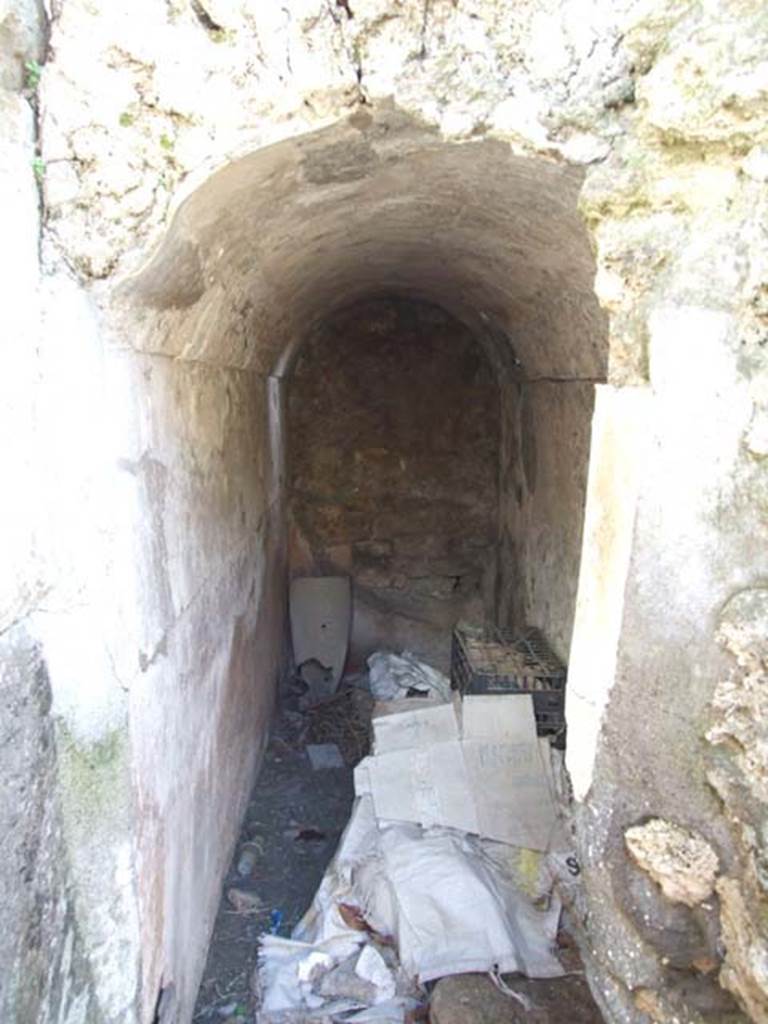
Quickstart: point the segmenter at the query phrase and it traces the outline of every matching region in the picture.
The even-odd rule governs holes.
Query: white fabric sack
[[[345,903],[360,907],[365,913],[366,919],[371,926],[383,934],[391,934],[394,928],[391,898],[380,860],[379,830],[371,796],[361,796],[354,803],[350,820],[341,838],[336,852],[327,869],[310,907],[293,930],[292,938],[307,943],[321,943],[337,936],[362,936],[343,921],[337,905]]]
[[[265,1020],[269,1019],[268,1015],[277,1012],[321,1007],[324,1001],[314,993],[312,983],[317,974],[330,970],[339,963],[355,953],[363,940],[363,936],[357,932],[355,937],[338,936],[317,945],[265,934],[260,941],[258,959],[258,972],[260,992],[260,1010]]]
[[[371,692],[376,699],[382,701],[398,699],[406,696],[409,688],[428,694],[446,702],[451,699],[450,681],[443,673],[420,661],[407,650],[400,655],[387,652],[377,652],[368,657],[369,679]]]
[[[546,911],[537,910],[494,860],[485,853],[481,842],[442,828],[418,833],[413,826],[392,825],[382,829],[381,838],[385,873],[396,899],[396,935],[402,966],[422,983],[445,975],[498,969],[501,973],[519,971],[530,977],[557,977],[564,971],[551,950],[560,913],[559,901],[553,896]]]
[[[427,830],[410,823],[377,823],[369,795],[357,799],[351,819],[309,911],[294,931],[294,941],[268,939],[266,949],[279,942],[278,952],[286,959],[296,956],[290,965],[262,964],[261,974],[267,990],[273,993],[266,1006],[283,1006],[300,994],[303,1006],[312,1005],[311,987],[301,981],[313,963],[310,953],[326,955],[328,968],[342,960],[352,944],[367,942],[366,934],[350,928],[337,912],[340,901],[359,907],[367,923],[378,932],[394,936],[405,975],[423,982],[445,975],[475,971],[522,972],[531,977],[556,977],[564,972],[552,950],[560,914],[560,900],[550,893],[552,873],[546,856],[441,828]],[[398,1021],[400,990],[391,1004],[392,1015],[382,1021]]]

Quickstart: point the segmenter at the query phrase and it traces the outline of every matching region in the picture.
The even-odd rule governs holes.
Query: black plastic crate
[[[466,694],[532,694],[538,735],[552,737],[553,744],[561,748],[565,746],[565,697],[566,669],[553,653],[542,634],[532,627],[518,633],[493,627],[480,631],[459,629],[454,630],[452,641],[451,666],[452,687]]]

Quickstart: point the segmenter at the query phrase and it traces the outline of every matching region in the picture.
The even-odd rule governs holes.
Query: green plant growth
[[[133,115],[129,111],[125,111],[120,114],[119,119],[119,123],[121,127],[128,127],[133,124],[135,119]]]
[[[60,760],[61,776],[65,804],[76,814],[79,826],[91,832],[98,823],[104,824],[105,820],[119,809],[121,794],[127,784],[125,775],[126,739],[125,734],[116,729],[97,742],[83,742],[75,737],[64,722],[58,722],[57,727],[57,749]]]
[[[42,73],[42,67],[35,59],[24,62],[25,78],[25,87],[29,90],[36,91],[39,85]]]
[[[174,147],[174,141],[165,134],[160,135],[160,146],[167,152],[171,152]]]
[[[41,156],[33,159],[31,164],[33,172],[38,183],[42,183],[45,176],[45,163]]]

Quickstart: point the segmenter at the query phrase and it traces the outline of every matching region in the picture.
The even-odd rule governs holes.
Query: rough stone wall
[[[40,649],[22,623],[4,633],[1,652],[0,687],[4,710],[0,740],[0,769],[3,781],[0,811],[2,870],[0,885],[4,923],[0,956],[1,969],[0,1010],[5,1021],[98,1020],[98,1009],[72,903],[55,776],[55,739],[50,713],[50,689]]]
[[[0,899],[4,924],[0,933],[0,1018],[9,1021],[67,1022],[100,1020],[100,1013],[74,904],[58,780],[57,742],[46,656],[35,617],[48,598],[54,578],[50,536],[42,528],[45,517],[45,472],[41,460],[40,376],[44,364],[40,356],[39,197],[34,171],[38,148],[33,85],[45,52],[45,22],[37,2],[0,4],[0,203],[3,213],[0,259],[3,269],[3,372],[0,376],[0,427],[4,440],[0,461],[6,498],[0,516],[0,674]]]
[[[288,455],[291,512],[297,535],[292,546],[292,572],[345,573],[353,578],[354,612],[350,656],[356,665],[375,649],[409,649],[448,668],[451,627],[460,617],[493,618],[498,506],[499,392],[486,356],[466,328],[435,307],[404,301],[382,300],[361,305],[337,315],[303,346],[289,382]]]
[[[600,722],[597,761],[585,772],[589,748],[568,753],[580,809],[578,818],[589,903],[590,943],[612,1018],[695,1021],[741,1019],[734,1004],[727,1005],[717,982],[736,995],[742,1011],[755,1020],[765,1020],[763,894],[753,867],[760,860],[762,807],[745,793],[756,785],[753,757],[759,731],[731,732],[744,707],[750,672],[742,667],[727,685],[727,663],[717,643],[718,631],[740,660],[746,656],[736,634],[752,628],[754,608],[737,600],[766,577],[765,474],[760,436],[765,392],[766,144],[768,22],[763,4],[681,5],[638,19],[623,39],[638,69],[631,126],[606,161],[588,176],[581,203],[598,247],[597,293],[611,314],[610,379],[616,386],[595,435],[608,460],[624,453],[634,461],[634,479],[623,492],[631,507],[627,567],[612,593],[622,612],[607,674],[586,648],[572,651],[569,715],[570,724]],[[660,818],[709,842],[718,857],[717,894],[688,909],[670,901],[639,867],[626,860],[624,831],[650,817]],[[596,566],[612,541],[605,479],[596,465],[587,507],[604,505],[602,524],[583,551]],[[576,636],[586,636],[601,622],[585,586],[576,614]],[[735,702],[721,700],[726,686],[742,692]]]
[[[622,43],[636,4],[631,1],[574,8],[553,2],[510,6],[503,0],[466,3],[374,0],[345,5],[299,0],[277,7],[240,0],[209,0],[198,4],[144,0],[97,5],[78,0],[64,0],[55,8],[55,58],[43,79],[45,183],[50,235],[70,263],[89,277],[105,277],[126,263],[142,262],[141,244],[158,238],[179,182],[202,181],[212,168],[245,153],[334,123],[363,104],[374,107],[390,99],[449,139],[470,140],[487,134],[506,140],[521,154],[545,155],[584,164],[605,157],[625,118],[623,108],[634,96],[634,55]]]

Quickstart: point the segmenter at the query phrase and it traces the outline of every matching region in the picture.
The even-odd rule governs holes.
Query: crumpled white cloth
[[[371,692],[377,700],[388,701],[405,697],[410,689],[429,694],[440,700],[447,701],[451,700],[451,688],[449,679],[442,673],[417,659],[411,652],[403,651],[400,655],[388,652],[376,652],[367,659]]]
[[[450,974],[490,971],[495,968],[502,973],[521,972],[533,978],[559,977],[564,971],[553,951],[560,913],[560,900],[552,893],[539,910],[520,887],[510,864],[504,863],[506,850],[513,856],[515,849],[443,828],[423,829],[416,825],[392,824],[381,829],[382,868],[395,896],[395,933],[400,960],[405,971],[423,983]]]
[[[293,933],[295,939],[322,944],[362,935],[351,931],[338,914],[338,903],[345,902],[360,907],[367,922],[381,934],[394,936],[404,973],[423,982],[449,974],[498,969],[504,973],[519,971],[531,977],[556,977],[564,972],[553,951],[561,908],[544,855],[443,828],[424,828],[415,824],[377,821],[370,796],[357,798],[349,824],[312,905]]]

